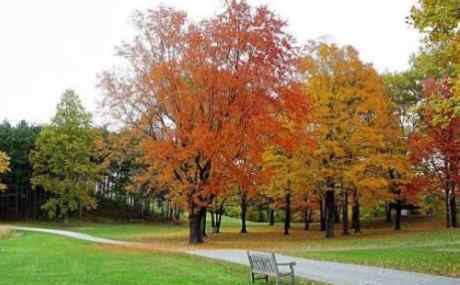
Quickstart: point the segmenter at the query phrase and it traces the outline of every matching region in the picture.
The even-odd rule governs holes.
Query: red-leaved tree
[[[446,217],[447,227],[457,227],[456,206],[456,190],[460,181],[460,118],[455,113],[456,100],[454,97],[454,89],[449,78],[437,81],[431,79],[425,81],[425,97],[419,110],[420,124],[419,129],[410,137],[410,152],[412,161],[419,167],[419,172],[424,174],[424,185],[428,180],[430,183],[429,188],[436,192],[433,194],[440,194],[444,196],[446,208]]]

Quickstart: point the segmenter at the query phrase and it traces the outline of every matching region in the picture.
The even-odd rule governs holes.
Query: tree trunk
[[[202,228],[202,222],[201,220],[203,215],[201,210],[194,212],[193,209],[189,215],[189,243],[192,244],[198,244],[203,243]]]
[[[387,202],[386,201],[385,206],[386,222],[388,223],[392,223],[392,211],[391,204]]]
[[[239,232],[243,233],[247,233],[246,221],[247,209],[247,202],[246,195],[244,194],[242,194],[241,201],[241,231]]]
[[[275,222],[275,212],[273,208],[269,208],[269,224],[270,226],[274,226]]]
[[[216,222],[215,220],[216,212],[213,210],[210,211],[211,219],[211,223],[212,233],[216,233]]]
[[[396,212],[394,226],[394,230],[400,230],[401,228],[401,210],[402,206],[401,204],[401,200],[397,200],[395,204],[395,208]]]
[[[203,237],[207,237],[207,232],[206,234],[207,227],[207,223],[206,225],[207,219],[207,208],[203,208],[204,210],[202,212],[202,233]]]
[[[329,191],[326,191],[325,199],[326,225],[326,238],[333,238],[335,234],[334,230],[335,226],[335,191],[331,190],[327,190]]]
[[[291,217],[291,195],[289,191],[286,195],[285,200],[285,210],[284,229],[284,235],[288,235],[289,233]]]
[[[340,207],[336,205],[335,210],[335,224],[339,224],[340,222],[340,213],[341,207]]]
[[[224,208],[223,203],[219,208],[216,214],[216,233],[220,233],[221,229],[221,223],[224,210]]]
[[[164,217],[165,216],[165,212],[164,201],[162,200],[158,200],[158,205],[160,208],[160,213],[161,217]]]
[[[446,197],[446,211],[447,227],[449,228],[453,227],[457,227],[457,217],[456,204],[455,189],[455,185],[454,183],[449,181],[447,184]]]
[[[174,222],[178,224],[180,223],[181,215],[181,209],[178,207],[176,207],[174,215],[175,218],[174,219],[175,221]]]
[[[342,235],[349,235],[349,226],[348,207],[348,193],[346,190],[344,193],[342,209],[343,229],[342,233],[344,234]]]
[[[319,201],[320,215],[320,231],[325,231],[326,229],[326,222],[324,206],[324,199],[321,199],[320,203]]]
[[[352,217],[352,228],[354,229],[355,233],[357,233],[361,232],[360,215],[360,208],[359,197],[357,192],[356,189],[353,193],[353,198]]]
[[[311,217],[311,211],[307,208],[309,207],[305,207],[304,210],[304,230],[307,231],[308,231],[310,227]]]
[[[169,220],[174,222],[174,216],[175,206],[172,206],[171,204],[169,212],[169,216],[168,218]]]
[[[450,209],[451,217],[451,224],[453,228],[457,228],[458,224],[457,217],[456,200],[456,196],[454,191],[452,190],[450,202],[451,211]]]
[[[446,218],[446,224],[447,228],[450,228],[451,226],[450,209],[451,211],[450,202],[450,184],[451,183],[447,182],[445,193],[445,200]]]
[[[164,213],[165,217],[168,221],[169,217],[170,211],[170,200],[167,200],[165,204],[165,208],[166,206]]]

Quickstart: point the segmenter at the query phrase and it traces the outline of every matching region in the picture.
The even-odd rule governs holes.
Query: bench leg
[[[295,285],[295,275],[293,274],[291,274],[291,285]]]
[[[255,283],[255,276],[253,272],[252,271],[250,275],[252,283]]]

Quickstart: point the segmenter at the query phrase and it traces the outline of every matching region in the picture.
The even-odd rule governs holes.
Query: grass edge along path
[[[183,253],[130,248],[117,245],[102,245],[44,233],[28,232],[21,232],[8,239],[0,240],[0,251],[2,255],[0,262],[0,285],[7,284],[23,285],[66,284],[89,284],[93,285],[106,284],[141,285],[145,284],[172,285],[191,285],[198,284],[209,285],[213,284],[228,285],[248,284],[248,270],[243,266],[233,264],[190,255]],[[307,281],[300,281],[298,285],[325,285],[322,283]]]

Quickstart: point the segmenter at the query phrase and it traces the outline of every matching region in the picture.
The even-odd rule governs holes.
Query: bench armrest
[[[290,262],[286,263],[277,263],[278,266],[295,266],[296,264],[296,262]]]

